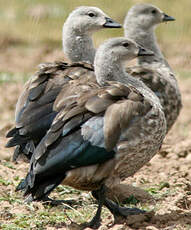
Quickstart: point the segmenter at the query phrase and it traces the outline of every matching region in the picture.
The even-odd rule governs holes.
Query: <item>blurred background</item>
[[[37,65],[41,62],[52,61],[63,56],[62,49],[62,27],[65,20],[69,13],[75,8],[81,5],[90,5],[99,7],[112,17],[121,23],[123,23],[124,18],[129,8],[134,4],[141,2],[148,2],[156,5],[168,14],[176,18],[175,22],[160,25],[157,29],[157,37],[163,51],[171,64],[176,70],[185,73],[190,68],[191,48],[191,0],[185,0],[182,1],[178,0],[141,0],[105,0],[107,1],[99,0],[48,0],[10,0],[5,2],[5,0],[0,0],[0,74],[0,80],[5,81],[11,79],[15,80],[28,77],[31,73],[35,71]],[[114,36],[123,36],[123,29],[104,30],[95,34],[94,39],[96,47],[107,38]]]

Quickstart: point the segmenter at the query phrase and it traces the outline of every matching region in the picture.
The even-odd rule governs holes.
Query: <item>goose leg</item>
[[[105,187],[103,186],[98,190],[92,191],[92,195],[95,197],[98,202],[98,208],[96,213],[92,220],[88,223],[88,226],[94,229],[95,229],[99,228],[101,220],[101,213],[105,198]]]

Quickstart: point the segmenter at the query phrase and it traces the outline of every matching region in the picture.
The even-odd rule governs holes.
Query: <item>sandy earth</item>
[[[178,120],[166,138],[161,152],[154,157],[151,162],[139,171],[133,178],[129,178],[120,189],[123,189],[123,196],[118,197],[119,201],[133,194],[136,199],[140,201],[137,206],[150,211],[146,214],[138,217],[137,216],[131,217],[126,220],[117,220],[115,225],[110,215],[106,215],[106,218],[103,218],[103,223],[99,230],[105,230],[109,229],[116,230],[144,229],[151,230],[155,230],[159,229],[164,230],[191,230],[191,104],[190,100],[191,96],[191,78],[184,78],[179,81],[183,99],[183,108]],[[17,99],[22,87],[22,83],[4,83],[0,85],[1,96],[0,97],[0,185],[0,223],[12,223],[13,215],[21,212],[27,215],[32,211],[26,205],[21,202],[11,203],[11,197],[15,197],[22,200],[21,195],[17,195],[14,191],[17,182],[16,177],[22,178],[26,172],[27,164],[23,163],[16,164],[11,162],[12,149],[6,149],[3,147],[6,142],[5,134],[11,128],[14,123],[14,110]],[[50,230],[57,229],[84,229],[82,226],[70,221],[68,223],[55,226],[47,225],[41,229],[46,229]],[[35,203],[35,209],[44,208],[42,204]],[[6,200],[2,198],[6,195],[10,198]],[[28,229],[37,229],[35,226]],[[50,54],[47,51],[47,56]],[[39,57],[37,61],[42,58]]]

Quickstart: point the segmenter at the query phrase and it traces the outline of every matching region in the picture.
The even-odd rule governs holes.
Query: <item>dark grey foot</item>
[[[112,201],[108,199],[106,199],[104,203],[104,204],[110,211],[114,216],[128,217],[130,215],[135,215],[144,214],[146,211],[138,209],[139,208],[130,208],[122,207],[118,205]]]
[[[126,217],[130,215],[135,215],[144,214],[145,212],[146,211],[136,208],[128,208],[119,206],[115,211],[114,209],[115,214],[113,215],[117,216],[121,216]]]
[[[96,215],[90,222],[86,224],[86,227],[89,227],[93,229],[98,229],[100,227],[101,223],[100,218],[96,218]]]
[[[58,206],[59,205],[66,204],[72,206],[72,205],[76,205],[78,203],[74,200],[54,200],[48,197],[44,197],[41,201],[43,201],[45,204],[53,206]]]

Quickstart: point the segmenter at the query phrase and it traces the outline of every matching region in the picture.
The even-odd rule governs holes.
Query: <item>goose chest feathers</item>
[[[166,133],[166,123],[164,114],[159,101],[155,94],[140,81],[132,77],[125,72],[124,63],[129,60],[141,55],[151,55],[152,53],[136,45],[132,40],[125,38],[114,38],[102,44],[96,53],[94,65],[95,67],[96,81],[84,81],[83,78],[69,81],[64,85],[54,104],[54,110],[58,112],[47,133],[38,145],[33,154],[31,159],[29,172],[26,177],[19,185],[17,189],[23,189],[29,200],[36,200],[41,199],[49,194],[58,184],[62,183],[83,190],[90,190],[99,203],[99,207],[95,217],[91,222],[91,226],[100,221],[101,208],[104,204],[115,215],[126,216],[132,214],[138,214],[143,212],[137,209],[132,210],[121,207],[105,198],[103,188],[106,183],[113,183],[113,177],[116,182],[116,177],[122,179],[132,175],[152,158],[160,148]]]

